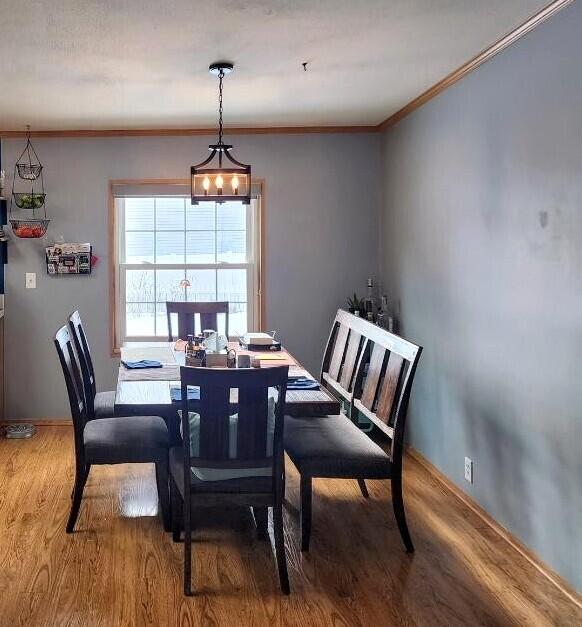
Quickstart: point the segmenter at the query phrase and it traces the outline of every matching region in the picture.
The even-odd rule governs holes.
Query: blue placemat
[[[158,368],[162,368],[163,364],[161,362],[154,360],[147,360],[143,360],[135,361],[130,361],[120,360],[126,369],[135,369]]]
[[[304,377],[296,377],[294,378],[289,378],[287,385],[287,390],[320,390],[320,384],[315,380],[310,378]]]
[[[182,398],[181,393],[181,388],[177,387],[170,387],[170,394],[172,402],[181,402]],[[200,400],[200,392],[199,388],[195,387],[188,387],[188,401],[195,400]]]

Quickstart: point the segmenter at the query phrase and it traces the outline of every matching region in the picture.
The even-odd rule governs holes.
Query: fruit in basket
[[[20,198],[20,207],[25,209],[29,209],[33,208],[33,200],[32,195],[28,194],[23,194]]]
[[[44,202],[44,194],[31,193],[33,194],[21,194],[18,199],[17,204],[20,208],[25,209],[37,209],[43,206]]]
[[[16,236],[20,238],[39,238],[43,236],[45,231],[42,225],[22,224],[13,229]]]

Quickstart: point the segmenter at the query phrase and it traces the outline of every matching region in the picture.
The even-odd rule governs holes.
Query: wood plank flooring
[[[95,468],[91,471],[76,531],[71,537],[64,532],[73,474],[72,430],[68,427],[40,427],[37,435],[30,441],[0,440],[0,625],[4,627],[119,626],[276,625],[390,626],[475,625],[495,626],[516,625],[582,625],[582,611],[413,459],[406,458],[404,492],[416,552],[412,557],[404,552],[391,509],[388,482],[369,481],[370,500],[363,500],[355,481],[323,480],[314,481],[314,511],[311,553],[300,554],[298,528],[298,476],[289,464],[285,524],[292,594],[288,597],[281,596],[270,543],[257,541],[249,512],[238,510],[226,512],[207,511],[198,515],[194,546],[194,598],[182,596],[182,547],[163,532],[157,509],[153,467],[138,465]]]

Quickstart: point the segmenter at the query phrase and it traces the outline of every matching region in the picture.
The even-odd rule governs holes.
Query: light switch
[[[25,287],[28,289],[35,289],[36,287],[36,273],[26,273],[25,278]]]

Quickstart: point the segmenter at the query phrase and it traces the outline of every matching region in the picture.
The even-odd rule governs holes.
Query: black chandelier
[[[219,78],[219,114],[218,143],[209,145],[210,155],[206,160],[199,164],[191,167],[191,204],[195,205],[206,201],[222,203],[229,201],[240,201],[244,204],[250,204],[251,196],[251,166],[241,163],[232,156],[231,151],[233,146],[223,142],[223,78],[234,70],[233,64],[225,62],[217,62],[209,66],[209,72]],[[226,168],[222,165],[226,159]]]

